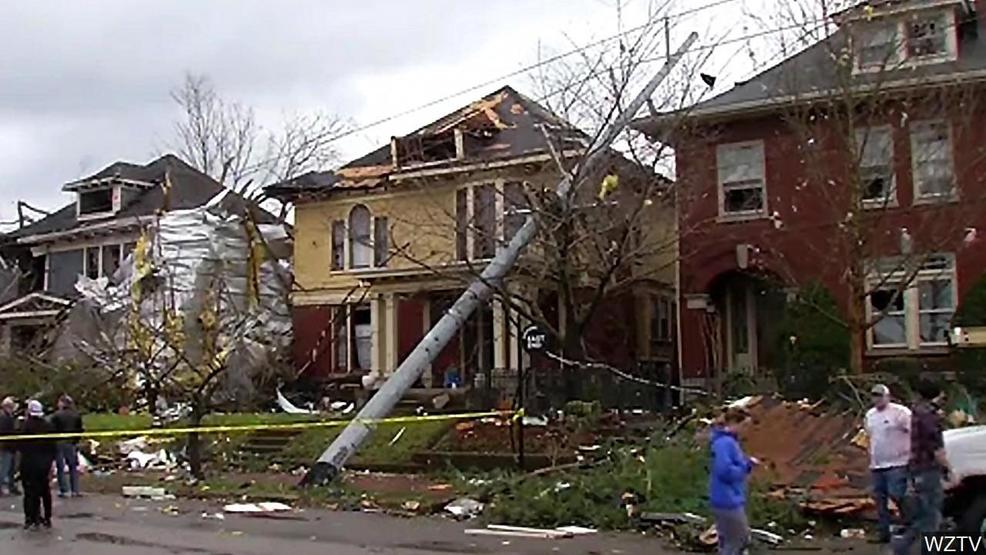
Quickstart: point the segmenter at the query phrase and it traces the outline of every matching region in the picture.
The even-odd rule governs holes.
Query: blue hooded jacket
[[[716,427],[712,432],[710,443],[712,458],[709,486],[709,500],[712,508],[729,510],[744,507],[746,503],[746,480],[752,469],[752,462],[743,452],[735,434],[722,428]]]

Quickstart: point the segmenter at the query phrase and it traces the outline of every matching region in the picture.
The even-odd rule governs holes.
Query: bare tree
[[[265,128],[258,122],[253,108],[223,97],[207,76],[188,73],[182,85],[171,92],[172,98],[181,110],[182,115],[175,123],[175,136],[170,146],[193,166],[241,194],[255,197],[262,186],[275,182],[286,181],[309,171],[330,167],[340,160],[334,141],[348,129],[349,124],[340,117],[326,113],[287,114],[275,128]]]

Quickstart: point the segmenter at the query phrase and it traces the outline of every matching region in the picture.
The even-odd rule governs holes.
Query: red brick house
[[[836,15],[834,33],[755,77],[682,113],[657,115],[640,121],[637,126],[653,137],[670,137],[676,151],[681,259],[679,265],[679,360],[684,383],[703,384],[733,372],[762,372],[776,368],[784,341],[798,341],[778,329],[785,305],[806,285],[818,283],[830,292],[849,323],[855,314],[860,325],[848,328],[860,369],[886,357],[940,357],[947,353],[951,319],[965,296],[985,272],[986,244],[976,233],[986,229],[986,155],[986,103],[986,0],[873,1]]]

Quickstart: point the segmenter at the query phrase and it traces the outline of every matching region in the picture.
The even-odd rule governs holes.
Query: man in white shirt
[[[874,406],[865,415],[865,428],[869,441],[870,463],[873,486],[873,492],[879,517],[878,530],[878,542],[887,543],[891,540],[890,528],[891,522],[887,499],[892,499],[900,511],[906,493],[911,443],[911,412],[907,407],[891,402],[890,390],[886,385],[876,384],[871,391]]]

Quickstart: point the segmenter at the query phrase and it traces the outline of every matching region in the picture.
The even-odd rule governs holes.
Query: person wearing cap
[[[78,437],[58,439],[55,464],[59,491],[59,497],[80,496],[78,464]],[[84,431],[82,419],[75,407],[73,399],[67,395],[63,395],[58,401],[58,410],[52,415],[51,420],[55,433],[64,434],[80,434]]]
[[[878,531],[877,542],[882,543],[889,543],[891,539],[891,518],[888,501],[893,500],[899,511],[902,509],[907,489],[911,441],[911,411],[905,406],[892,402],[889,388],[883,384],[875,384],[871,390],[873,406],[865,415],[865,430],[869,439],[870,467],[873,493],[878,515]]]
[[[46,438],[35,438],[18,440],[18,448],[21,454],[20,471],[23,490],[23,506],[25,517],[25,529],[51,526],[52,502],[50,487],[51,466],[55,458],[55,440]],[[21,433],[25,435],[40,435],[53,433],[53,429],[50,423],[45,419],[43,406],[39,401],[31,400],[27,406],[27,415]],[[41,507],[45,510],[42,516]]]
[[[16,486],[15,481],[16,468],[15,464],[16,458],[16,446],[9,441],[0,441],[0,495],[20,494]],[[0,436],[11,436],[15,434],[17,426],[16,403],[14,399],[8,396],[0,404]]]

